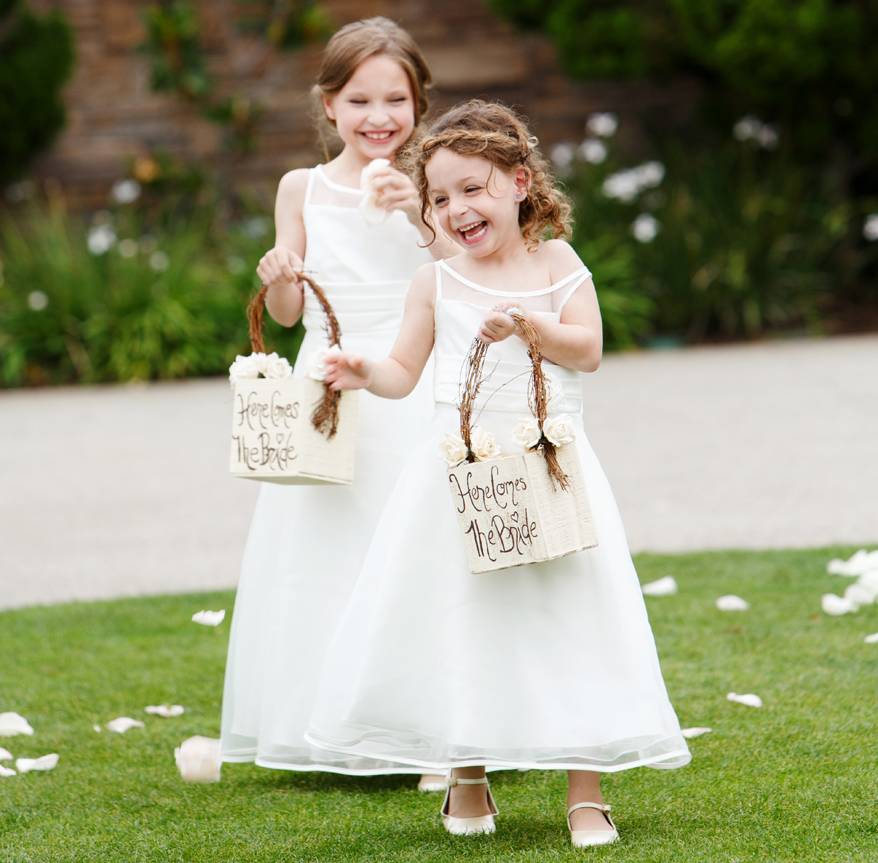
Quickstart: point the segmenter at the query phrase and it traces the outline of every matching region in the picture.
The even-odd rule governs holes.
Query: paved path
[[[599,372],[586,378],[586,428],[614,488],[633,550],[680,551],[714,548],[808,547],[837,543],[878,544],[878,336],[608,356]],[[235,585],[258,486],[227,477],[227,432],[233,400],[226,381],[202,380],[171,384],[0,392],[0,609],[52,602],[231,587]]]

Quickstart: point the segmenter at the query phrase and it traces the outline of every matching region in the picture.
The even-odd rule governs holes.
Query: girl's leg
[[[457,818],[471,818],[492,814],[487,801],[487,785],[457,785],[450,788],[450,793],[448,814]],[[452,769],[452,777],[459,779],[475,779],[484,778],[486,774],[484,767],[463,767]]]
[[[584,802],[604,803],[600,787],[600,774],[594,771],[578,770],[570,770],[568,774],[568,784],[567,807]],[[594,809],[586,808],[574,811],[570,817],[573,831],[596,830],[613,830],[602,812]]]

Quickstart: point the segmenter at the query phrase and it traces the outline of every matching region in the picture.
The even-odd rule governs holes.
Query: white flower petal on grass
[[[869,589],[858,581],[848,586],[844,591],[843,598],[853,604],[858,608],[864,605],[872,605],[875,601],[875,594]]]
[[[529,417],[525,417],[520,419],[512,431],[511,436],[513,442],[523,450],[528,450],[533,448],[539,441],[541,437],[541,433],[538,425],[536,421]]]
[[[449,467],[455,467],[463,462],[467,456],[467,448],[463,440],[458,435],[451,433],[447,433],[440,444],[439,453],[439,457],[444,460]]]
[[[878,213],[868,215],[864,222],[863,229],[863,235],[866,240],[870,242],[878,241]]]
[[[600,137],[610,137],[614,135],[618,127],[618,118],[616,114],[609,112],[598,112],[590,115],[586,124],[586,131]]]
[[[152,706],[148,706],[144,708],[146,713],[160,716],[164,718],[170,718],[180,716],[185,712],[185,708],[180,705],[172,705],[162,704],[164,705]]]
[[[9,777],[17,775],[15,770],[0,765],[0,777]]]
[[[878,600],[878,569],[865,572],[860,576],[855,584],[871,593],[874,601]]]
[[[873,644],[878,643],[878,633],[874,633],[866,636],[865,635],[864,642],[868,644]]]
[[[199,736],[194,736],[185,740],[175,751],[175,761],[184,781],[209,783],[220,781],[222,760],[220,740]]]
[[[678,594],[678,586],[675,580],[672,576],[667,576],[657,580],[646,584],[642,586],[642,591],[644,595],[653,596],[664,596]]]
[[[847,561],[836,559],[830,560],[827,566],[827,573],[853,577],[862,575],[871,570],[878,570],[878,549],[869,552],[864,548],[854,553]]]
[[[100,725],[96,724],[93,724],[93,730],[96,732],[101,733],[103,729],[102,729]]]
[[[473,452],[478,460],[488,460],[496,458],[502,453],[500,447],[497,443],[494,434],[484,429],[479,426],[475,426],[471,432],[471,444]]]
[[[105,727],[112,732],[120,733],[124,733],[135,727],[145,728],[145,724],[141,721],[122,716],[108,722]]]
[[[6,749],[0,746],[0,761],[9,760],[13,760],[13,755]]]
[[[34,731],[26,719],[17,713],[13,712],[0,713],[0,736],[33,735]]]
[[[192,621],[206,626],[218,626],[223,620],[225,616],[225,609],[217,611],[203,610],[196,613],[191,617]]]
[[[383,158],[371,161],[363,170],[361,174],[361,187],[364,193],[358,208],[361,214],[369,226],[376,225],[384,222],[390,211],[378,202],[379,190],[375,185],[376,174],[390,166],[390,161]]]
[[[725,595],[718,598],[715,604],[718,609],[724,611],[743,611],[750,609],[750,604],[745,600],[735,595]]]
[[[21,758],[17,759],[15,763],[16,768],[21,775],[31,771],[46,771],[54,769],[58,763],[60,756],[56,753],[51,753],[35,759]]]
[[[858,606],[849,600],[834,594],[824,594],[821,599],[822,610],[827,614],[833,616],[840,616],[857,610]]]
[[[681,729],[681,733],[684,738],[689,739],[695,738],[711,732],[713,729],[709,727],[693,727],[689,728]]]
[[[543,431],[547,439],[556,446],[565,446],[575,440],[575,432],[573,428],[573,420],[569,415],[561,414],[560,415],[547,419],[543,426]]]
[[[746,706],[758,708],[763,706],[763,701],[759,696],[751,693],[739,695],[733,692],[729,692],[726,700],[742,704]]]

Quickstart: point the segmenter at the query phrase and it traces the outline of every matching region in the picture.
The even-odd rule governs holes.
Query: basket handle
[[[323,433],[331,440],[336,435],[338,424],[338,413],[341,396],[341,391],[332,390],[328,384],[324,382],[324,395],[312,414],[311,421],[314,428]],[[264,353],[265,349],[263,329],[263,321],[265,301],[269,286],[263,284],[248,306],[247,311],[250,341],[253,352]],[[310,277],[303,273],[296,273],[297,279],[308,285],[322,307],[327,322],[326,329],[330,346],[341,347],[341,329],[333,309],[323,289]]]
[[[543,426],[547,418],[547,398],[545,374],[542,368],[541,339],[535,327],[520,314],[511,311],[510,316],[514,319],[525,340],[532,368],[528,388],[528,404],[541,432],[541,436],[536,448],[543,451],[550,478],[566,490],[570,483],[568,475],[563,471],[558,460],[556,446],[543,434]],[[465,375],[461,389],[460,408],[460,433],[467,449],[467,463],[475,460],[471,440],[473,411],[479,390],[484,380],[482,371],[489,346],[476,337],[472,343],[465,362]]]

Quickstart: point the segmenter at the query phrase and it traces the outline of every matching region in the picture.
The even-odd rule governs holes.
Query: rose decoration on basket
[[[292,376],[292,367],[286,358],[282,358],[275,352],[268,354],[256,352],[248,356],[238,355],[229,370],[229,379],[232,386],[240,379],[255,379],[261,376],[265,378],[280,379]]]

